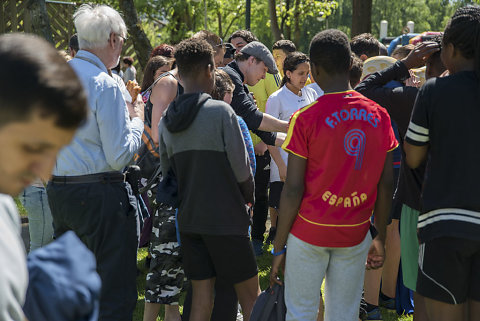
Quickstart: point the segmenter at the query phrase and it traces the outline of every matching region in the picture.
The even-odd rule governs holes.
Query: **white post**
[[[408,30],[409,28],[409,33],[414,33],[414,29],[415,23],[412,21],[408,21],[407,24]]]
[[[385,20],[381,20],[380,25],[380,40],[386,37],[387,37],[388,26],[388,22]]]

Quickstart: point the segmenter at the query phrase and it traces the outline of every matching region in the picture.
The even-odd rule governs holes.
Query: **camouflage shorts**
[[[164,205],[160,205],[154,215],[150,247],[150,251],[152,258],[149,272],[146,277],[146,282],[145,301],[149,303],[156,303],[173,305],[178,304],[180,294],[183,289],[185,275],[183,270],[180,252],[180,247],[177,241],[175,223],[175,209]]]

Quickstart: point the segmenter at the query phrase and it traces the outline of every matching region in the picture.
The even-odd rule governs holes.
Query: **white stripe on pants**
[[[358,320],[361,296],[364,279],[366,258],[371,242],[371,236],[368,232],[365,239],[357,246],[342,248],[331,248],[315,246],[305,242],[290,234],[287,243],[287,248],[285,274],[285,301],[287,309],[286,321],[316,321],[317,317],[322,282],[325,276],[325,321],[353,321]]]

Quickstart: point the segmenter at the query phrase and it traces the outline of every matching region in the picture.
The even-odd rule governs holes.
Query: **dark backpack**
[[[263,291],[257,299],[254,307],[251,314],[250,321],[285,321],[286,317],[286,308],[284,298],[284,285],[280,286],[279,284],[275,284],[271,289],[270,287]]]

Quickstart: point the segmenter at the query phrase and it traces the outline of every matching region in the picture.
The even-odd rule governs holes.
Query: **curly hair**
[[[169,58],[174,58],[174,47],[168,44],[166,44],[164,43],[154,48],[151,53],[150,58],[154,57],[155,56],[163,56]]]
[[[198,75],[206,67],[210,64],[214,68],[214,63],[213,59],[214,53],[212,46],[207,41],[199,39],[190,38],[182,41],[175,47],[175,52],[174,56],[178,67],[178,72],[182,78],[196,77],[193,75]]]
[[[219,100],[223,100],[227,92],[233,92],[234,88],[234,85],[229,75],[224,71],[220,69],[216,69],[215,72],[215,86],[211,96],[212,96],[213,99]]]
[[[352,51],[359,57],[364,54],[369,58],[379,55],[380,49],[380,43],[372,34],[368,33],[363,33],[352,38],[350,42],[351,51]]]
[[[310,44],[309,56],[313,65],[322,67],[327,73],[332,74],[348,73],[350,69],[351,59],[351,50],[347,35],[339,30],[333,29],[329,29],[320,32],[315,35]]]
[[[247,30],[238,30],[236,31],[230,35],[227,42],[230,43],[233,38],[236,38],[239,37],[246,41],[245,42],[249,43],[253,41],[259,41],[258,39],[251,31]]]
[[[279,40],[275,42],[272,48],[272,50],[281,50],[287,54],[290,53],[294,52],[297,50],[295,44],[290,40]]]

